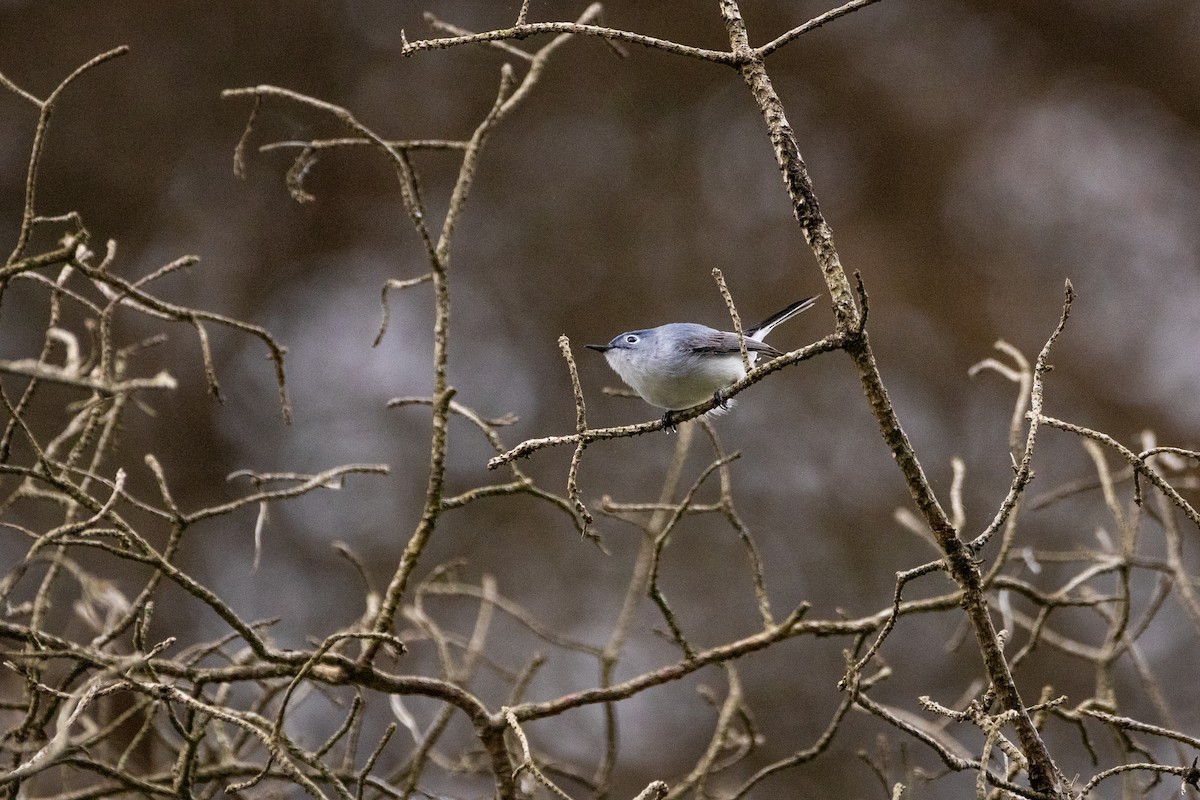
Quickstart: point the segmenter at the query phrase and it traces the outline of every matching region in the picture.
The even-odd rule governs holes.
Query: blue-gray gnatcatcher
[[[649,404],[667,410],[663,423],[670,424],[671,412],[696,406],[716,396],[724,409],[728,404],[718,392],[746,376],[737,335],[694,323],[670,323],[655,328],[621,333],[605,345],[585,345],[604,354],[612,369]],[[762,341],[773,328],[812,306],[818,297],[813,296],[792,304],[754,327],[743,332],[751,366],[759,354],[772,358],[779,356],[781,352]]]

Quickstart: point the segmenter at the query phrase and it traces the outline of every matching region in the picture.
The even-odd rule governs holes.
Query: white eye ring
[[[624,338],[627,344],[633,344],[639,341],[639,338],[635,335],[629,335]]]

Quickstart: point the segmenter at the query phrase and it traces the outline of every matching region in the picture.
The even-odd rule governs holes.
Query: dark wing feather
[[[737,335],[729,332],[722,332],[702,326],[696,326],[703,329],[695,332],[690,331],[680,338],[681,346],[685,349],[695,353],[726,355],[741,353]],[[762,353],[772,357],[780,355],[778,350],[765,343],[746,337],[745,342],[747,351],[751,353]]]
[[[812,307],[820,295],[815,295],[796,302],[765,320],[756,326],[745,331],[746,335],[761,339],[768,335],[773,328],[794,316]]]

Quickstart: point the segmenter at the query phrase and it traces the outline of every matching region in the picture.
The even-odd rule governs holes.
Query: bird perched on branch
[[[605,345],[585,345],[591,349],[603,353],[612,369],[645,401],[666,411],[663,418],[664,425],[671,426],[671,412],[690,408],[715,398],[720,409],[726,409],[732,401],[723,397],[720,392],[746,375],[737,334],[694,323],[670,323],[658,327],[621,333]],[[762,340],[777,326],[814,305],[817,295],[795,302],[744,333],[745,345],[752,367],[759,355],[774,358],[782,354]]]

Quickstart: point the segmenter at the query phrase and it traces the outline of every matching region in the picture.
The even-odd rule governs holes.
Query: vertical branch
[[[587,442],[581,437],[573,452],[568,473],[567,484],[568,496],[579,516],[582,535],[599,544],[599,538],[590,528],[593,521],[593,516],[583,501],[578,488],[578,472]],[[569,338],[563,334],[558,341],[560,350],[568,366],[576,412],[576,432],[580,434],[587,430],[585,401],[575,362],[571,352]]]
[[[985,578],[986,585],[1005,564],[1015,528],[1016,513],[1022,493],[1032,477],[1031,463],[1036,439],[1043,392],[1041,374],[1050,368],[1045,361],[1063,323],[1060,319],[1060,325],[1051,336],[1038,357],[1037,365],[1032,367],[1021,352],[1003,340],[996,342],[995,347],[1009,355],[1016,365],[1015,370],[993,358],[986,359],[972,366],[967,373],[973,377],[985,369],[992,369],[1019,386],[1009,430],[1010,457],[1015,465],[1015,473],[1010,489],[993,520],[984,531],[971,542],[971,549],[978,554],[994,534],[1003,527],[1004,533],[993,568]],[[1017,455],[1026,414],[1031,408],[1030,423],[1024,449],[1019,462]]]
[[[720,0],[720,10],[740,74],[750,89],[762,113],[793,208],[793,212],[819,264],[833,300],[838,330],[846,336],[845,349],[855,365],[866,397],[886,443],[905,478],[912,497],[942,550],[948,570],[963,592],[962,604],[970,619],[992,684],[1004,709],[1015,711],[1013,722],[1030,765],[1030,779],[1033,789],[1049,794],[1058,794],[1060,785],[1057,770],[1018,693],[989,612],[979,571],[968,547],[963,543],[933,492],[911,444],[901,426],[889,398],[851,293],[850,284],[833,243],[832,231],[822,215],[805,166],[780,99],[773,88],[761,56],[753,50],[737,0]]]
[[[1127,637],[1131,611],[1131,560],[1135,555],[1138,505],[1133,504],[1131,514],[1126,514],[1120,504],[1104,452],[1099,444],[1084,438],[1083,445],[1093,462],[1105,502],[1116,526],[1119,542],[1115,570],[1116,584],[1111,611],[1107,613],[1108,630],[1096,664],[1096,686],[1094,697],[1111,707],[1116,707],[1116,687],[1114,682],[1113,665],[1131,642]]]
[[[646,528],[617,620],[601,654],[599,686],[606,688],[612,685],[613,675],[622,655],[636,609],[648,591],[651,569],[654,560],[656,535],[664,528],[669,518],[669,511],[664,507],[655,511]],[[684,464],[695,434],[695,425],[682,425],[679,431],[673,456],[664,478],[658,501],[660,507],[669,504],[679,488]],[[615,704],[610,700],[604,704],[606,738],[605,753],[594,779],[598,789],[598,797],[605,798],[617,756],[617,718]]]
[[[739,344],[739,348],[744,370],[749,373],[751,367],[742,324],[731,295],[727,287],[722,271],[718,268],[714,267],[712,271],[713,276],[718,285],[719,291],[727,306]]]
[[[799,151],[794,133],[786,117],[782,102],[774,90],[761,57],[751,48],[746,27],[736,0],[720,0],[720,11],[728,33],[736,64],[752,93],[767,124],[769,136],[792,203],[793,213],[817,259],[833,301],[839,330],[850,330],[858,324],[859,311],[854,301],[850,284],[834,245],[832,231],[822,215],[805,163]]]
[[[50,296],[48,319],[46,323],[42,349],[38,358],[38,363],[45,363],[50,356],[55,339],[53,332],[57,327],[61,312],[61,292],[63,285],[72,272],[71,267],[64,267],[52,285]],[[10,418],[0,439],[0,463],[8,463],[13,434],[23,422],[23,413],[32,401],[40,382],[34,377],[26,386],[14,408],[10,408]],[[30,433],[31,444],[38,448]]]
[[[719,472],[720,492],[719,509],[731,526],[737,533],[746,551],[751,571],[751,578],[760,616],[765,630],[775,626],[770,609],[769,597],[766,588],[762,558],[748,528],[739,515],[734,505],[730,471],[727,465],[721,467]],[[702,416],[698,421],[709,439],[717,458],[722,458],[725,454],[716,433],[715,426]]]
[[[479,154],[511,90],[513,74],[507,63],[503,68],[498,94],[490,112],[480,124],[468,144],[431,263],[435,308],[433,365],[434,373],[432,436],[428,474],[423,510],[416,529],[408,541],[373,624],[373,630],[378,633],[390,631],[395,613],[417,562],[434,530],[441,511],[450,404],[455,392],[447,384],[446,376],[450,314],[450,301],[447,277],[452,233],[456,222],[463,210],[477,166]],[[364,649],[361,661],[368,664],[380,647],[379,640],[373,640]]]
[[[720,705],[718,715],[713,727],[713,733],[704,752],[687,775],[676,783],[665,796],[663,800],[674,800],[685,796],[692,791],[697,799],[711,796],[707,789],[706,782],[714,771],[722,751],[729,746],[732,726],[737,714],[744,709],[744,698],[742,682],[735,667],[730,662],[723,662],[721,666],[728,686],[725,699]]]
[[[5,264],[11,265],[19,259],[28,243],[35,220],[35,199],[38,176],[46,136],[57,99],[69,84],[84,73],[105,62],[128,52],[128,46],[122,46],[96,56],[79,67],[64,79],[44,101],[39,101],[32,95],[22,91],[9,81],[5,80],[4,85],[39,107],[39,117],[29,158],[25,188],[25,196],[20,230],[17,243]]]
[[[711,474],[725,465],[740,457],[739,451],[720,457],[703,470],[676,506],[660,531],[656,532],[653,544],[653,553],[649,575],[649,595],[659,608],[665,621],[670,629],[674,640],[689,661],[695,657],[695,652],[684,636],[682,630],[658,582],[658,577],[661,560],[667,542],[675,527],[691,507],[696,494]]]
[[[497,97],[489,113],[476,129],[466,147],[459,173],[431,260],[431,271],[435,297],[434,352],[433,428],[427,486],[422,516],[403,553],[399,564],[388,586],[372,627],[377,633],[389,630],[413,570],[433,531],[443,506],[442,497],[447,427],[453,390],[446,383],[450,302],[447,278],[453,232],[465,206],[477,167],[481,150],[495,126],[526,97],[540,76],[551,53],[572,37],[562,33],[539,50],[523,79],[514,88],[514,72],[508,64],[503,65]],[[379,649],[378,640],[374,640],[364,648],[361,663],[368,663]],[[599,8],[592,6],[584,14],[596,14]],[[390,154],[393,150],[385,144],[385,148]]]

